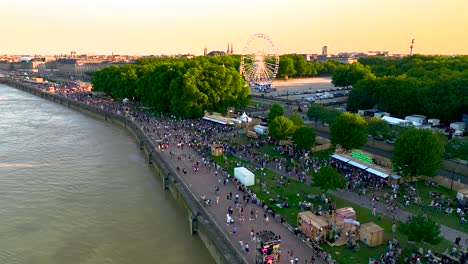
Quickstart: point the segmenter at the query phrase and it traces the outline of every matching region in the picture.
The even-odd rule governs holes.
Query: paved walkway
[[[255,249],[255,243],[252,239],[250,233],[252,229],[256,232],[264,230],[269,230],[281,236],[281,263],[289,263],[288,251],[293,251],[293,259],[298,258],[300,264],[307,263],[312,263],[311,258],[315,259],[314,263],[326,263],[316,255],[311,248],[306,245],[280,222],[278,218],[272,219],[272,215],[269,215],[270,220],[266,224],[264,217],[265,210],[259,206],[249,203],[243,205],[244,209],[245,222],[238,221],[239,210],[235,208],[233,200],[228,200],[227,196],[231,191],[234,198],[235,194],[239,194],[241,205],[243,193],[239,191],[234,183],[230,182],[226,185],[218,184],[218,179],[213,168],[210,171],[202,165],[201,159],[193,149],[185,147],[183,151],[196,156],[195,161],[184,158],[180,160],[170,154],[171,150],[180,153],[181,149],[171,143],[169,149],[163,151],[159,151],[165,159],[169,161],[175,172],[178,166],[181,172],[185,167],[187,174],[180,172],[179,175],[184,181],[197,198],[203,196],[212,199],[212,205],[205,207],[211,216],[223,231],[233,244],[241,253],[249,263],[255,263],[256,250]],[[232,206],[234,210],[233,218],[236,223],[227,225],[226,216],[229,206]],[[249,222],[250,210],[255,207],[258,211],[258,219]],[[194,174],[193,170],[193,163],[200,160],[200,170]],[[220,185],[219,200],[219,205],[216,201],[216,196],[214,191],[216,185]],[[245,252],[245,243],[249,243],[250,252]],[[238,228],[237,234],[232,234],[234,224]],[[244,246],[239,245],[242,239]]]

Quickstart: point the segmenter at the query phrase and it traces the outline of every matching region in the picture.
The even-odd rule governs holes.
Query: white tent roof
[[[366,169],[368,167],[366,166],[361,164],[351,160],[347,163],[352,165],[354,166],[362,169]]]
[[[348,163],[349,159],[348,159],[337,154],[333,154],[332,156],[331,154],[331,157],[347,163]]]
[[[410,121],[401,119],[388,116],[384,116],[383,118],[382,116],[382,120],[384,120],[390,124],[392,125],[408,123],[413,123]]]
[[[223,121],[208,117],[204,116],[206,117],[203,117],[202,119],[214,122],[225,125],[228,124],[232,125],[234,123],[230,122],[228,123]]]
[[[382,178],[387,178],[388,176],[388,174],[381,172],[377,170],[371,168],[367,168],[366,171],[367,171]]]

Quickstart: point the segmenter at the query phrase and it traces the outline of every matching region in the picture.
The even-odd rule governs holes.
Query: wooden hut
[[[223,147],[221,142],[213,142],[212,146],[211,147],[212,152],[211,150],[213,156],[222,156],[223,154]]]
[[[350,219],[355,220],[357,219],[356,214],[353,208],[351,207],[346,207],[338,209],[337,208],[335,215],[335,219],[336,225],[343,226],[345,225],[344,219]]]
[[[378,246],[384,243],[384,229],[378,225],[372,222],[362,224],[360,228],[360,237],[361,241],[370,247],[373,247]]]
[[[327,221],[323,217],[315,215],[313,212],[309,211],[305,211],[298,214],[298,229],[312,240],[314,240],[318,236],[324,238],[327,230],[328,229],[328,225]]]

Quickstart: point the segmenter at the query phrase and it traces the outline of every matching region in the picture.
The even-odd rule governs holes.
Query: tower
[[[413,50],[414,44],[413,46],[415,39],[412,39],[411,45],[410,48],[410,54],[408,55],[412,56]]]
[[[204,56],[207,56],[207,49],[205,45],[204,52]]]
[[[230,54],[233,54],[233,44],[231,42],[231,47]]]
[[[328,50],[327,52],[328,47],[327,46],[323,46],[322,49],[322,54],[323,56],[327,56],[328,54]]]
[[[227,50],[226,54],[229,54],[230,51],[229,44],[228,42]]]

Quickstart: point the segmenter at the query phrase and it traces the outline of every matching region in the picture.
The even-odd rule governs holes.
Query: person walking
[[[245,250],[248,254],[249,250],[249,247],[248,243],[245,243]]]

